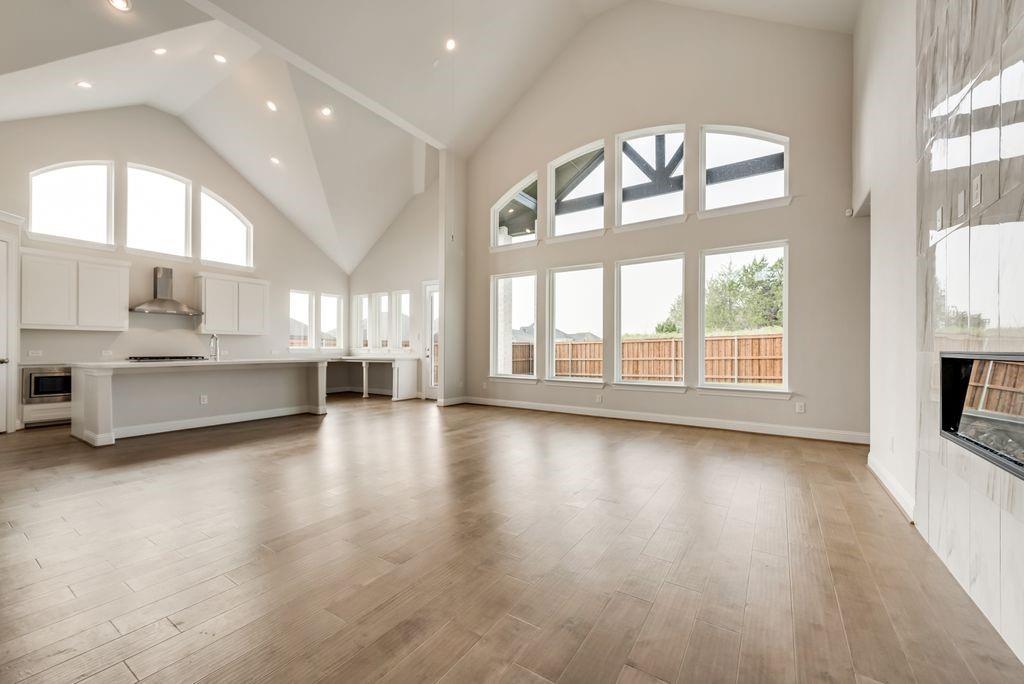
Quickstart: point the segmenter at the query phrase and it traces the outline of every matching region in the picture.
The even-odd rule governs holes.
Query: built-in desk
[[[370,363],[390,364],[392,369],[392,401],[418,398],[417,390],[419,370],[419,358],[412,356],[386,355],[358,354],[345,356],[331,360],[349,363],[360,363],[362,367],[362,394],[364,398],[369,396],[369,367]]]

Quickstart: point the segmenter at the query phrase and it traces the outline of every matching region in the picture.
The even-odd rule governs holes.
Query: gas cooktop
[[[208,357],[200,356],[193,356],[183,355],[181,356],[134,356],[128,357],[128,361],[133,362],[155,362],[178,361],[208,360]]]

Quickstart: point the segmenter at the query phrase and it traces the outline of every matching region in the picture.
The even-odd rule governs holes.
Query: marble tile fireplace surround
[[[917,66],[918,196],[918,460],[914,519],[918,529],[1018,656],[1024,661],[1024,493],[1024,480],[956,443],[940,437],[940,352],[1024,352],[1024,20],[1024,0],[918,0]]]

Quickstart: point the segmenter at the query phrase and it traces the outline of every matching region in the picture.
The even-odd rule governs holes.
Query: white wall
[[[852,40],[850,36],[682,8],[659,2],[632,2],[599,16],[579,33],[469,159],[467,175],[467,395],[491,402],[638,417],[654,415],[679,422],[866,441],[868,426],[868,234],[863,220],[845,218],[851,191]],[[686,252],[686,374],[692,385],[697,373],[698,344],[697,327],[700,250],[783,239],[790,244],[789,331],[790,384],[798,401],[806,402],[806,414],[796,414],[793,402],[758,398],[657,392],[501,382],[489,380],[489,277],[493,274],[538,270],[538,302],[545,302],[545,268],[603,261],[605,268],[605,359],[612,359],[613,274],[615,260],[679,252]],[[489,213],[492,205],[520,179],[537,170],[544,188],[547,162],[581,145],[604,138],[608,150],[616,133],[675,122],[687,125],[686,205],[691,212],[697,205],[699,131],[702,123],[743,125],[791,136],[791,206],[680,223],[669,226],[493,253],[489,249]],[[544,343],[538,344],[539,368],[544,369]],[[546,312],[538,306],[538,325],[543,330]],[[606,363],[606,381],[611,379],[611,363]]]
[[[287,353],[289,288],[348,295],[348,276],[252,186],[178,118],[147,107],[132,107],[0,123],[0,207],[28,217],[29,209],[29,173],[36,169],[63,161],[100,159],[115,160],[115,229],[119,247],[113,251],[85,249],[25,238],[21,245],[131,260],[130,301],[133,305],[152,298],[152,267],[160,265],[173,267],[175,298],[196,304],[192,274],[201,271],[218,271],[216,267],[200,265],[196,259],[186,261],[128,253],[124,250],[125,220],[125,162],[133,162],[165,169],[192,180],[194,188],[206,186],[240,210],[254,224],[254,269],[242,274],[271,281],[269,334],[262,336],[234,336],[223,338],[222,347],[230,357],[261,357],[276,352]],[[209,337],[194,333],[194,320],[174,317],[132,314],[129,331],[120,333],[37,331],[22,332],[21,363],[100,360],[102,350],[112,350],[114,359],[135,355],[180,354],[207,354]],[[199,245],[199,202],[193,201],[193,245]],[[28,357],[29,350],[42,350],[42,357]]]
[[[858,18],[854,46],[854,146],[853,205],[870,217],[871,292],[870,299],[870,419],[871,447],[869,464],[908,514],[913,516],[917,446],[916,357],[917,294],[916,289],[916,223],[917,219],[915,119],[916,97],[915,4],[913,0],[865,0]]]

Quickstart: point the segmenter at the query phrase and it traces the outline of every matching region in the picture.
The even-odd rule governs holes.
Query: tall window
[[[551,320],[549,326],[549,338],[551,342],[549,371],[552,378],[600,381],[603,377],[603,266],[589,266],[550,271],[550,282]]]
[[[354,298],[353,312],[355,312],[356,320],[356,338],[353,345],[362,348],[369,348],[370,344],[370,334],[369,330],[370,316],[370,304],[369,295],[359,295]]]
[[[784,243],[705,252],[703,256],[702,291],[702,338],[703,358],[702,383],[708,385],[747,385],[785,387],[787,383],[785,355],[785,322],[787,267],[787,247]]]
[[[293,349],[312,349],[314,345],[313,323],[314,317],[313,307],[314,303],[312,293],[292,290],[290,294],[289,307],[289,347]]]
[[[42,235],[109,245],[113,244],[113,162],[77,162],[49,167],[33,172],[30,177],[30,219],[29,232],[34,235]]]
[[[570,158],[553,162],[549,167],[550,196],[553,203],[552,236],[564,236],[604,228],[604,148],[602,143],[595,143],[582,152],[574,152]]]
[[[620,152],[620,224],[625,225],[682,215],[684,211],[684,129],[678,128],[640,135],[621,140]]]
[[[512,376],[535,377],[536,311],[536,273],[492,277],[491,329],[491,376]]]
[[[492,246],[500,247],[537,241],[537,206],[538,184],[536,173],[532,175],[508,192],[492,209],[491,223],[492,227]]]
[[[389,348],[391,339],[390,330],[390,299],[388,293],[380,293],[373,296],[373,308],[375,317],[376,335],[376,347],[382,349]]]
[[[320,340],[320,347],[326,349],[336,349],[342,347],[342,336],[343,332],[341,324],[342,319],[342,301],[340,296],[328,294],[320,294],[320,324],[319,328]]]
[[[753,203],[788,196],[788,138],[771,133],[733,127],[707,126],[703,128],[702,157],[703,162],[702,177],[701,210],[710,210]]]
[[[393,296],[395,311],[395,323],[394,328],[395,332],[396,346],[403,349],[407,349],[411,347],[411,297],[408,291],[394,292]]]
[[[201,194],[201,260],[248,267],[252,265],[252,225],[236,210],[221,198],[204,188]]]
[[[683,383],[683,343],[684,313],[683,282],[684,262],[681,256],[667,258],[619,263],[617,287],[617,381],[643,383]]]
[[[127,167],[127,247],[137,249],[179,256],[188,256],[190,247],[191,213],[191,182],[166,172],[131,164]]]

